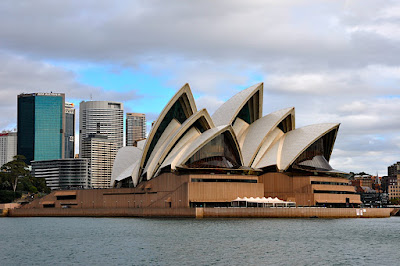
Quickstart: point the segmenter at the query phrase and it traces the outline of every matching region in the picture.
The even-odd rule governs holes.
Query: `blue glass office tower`
[[[31,94],[22,94],[18,95],[18,117],[17,126],[19,131],[17,145],[17,154],[26,156],[26,163],[30,165],[30,161],[64,159],[65,141],[64,137],[65,133],[65,94],[61,93],[33,93]]]

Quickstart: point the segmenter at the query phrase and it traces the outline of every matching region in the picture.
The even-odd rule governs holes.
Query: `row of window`
[[[217,182],[234,183],[257,183],[257,180],[247,179],[207,179],[193,178],[192,177],[191,182]]]
[[[341,185],[346,186],[350,185],[348,183],[340,182],[334,182],[318,181],[311,181],[311,184],[329,185]]]
[[[331,194],[356,194],[356,192],[348,191],[334,191],[318,190],[314,190],[314,193],[318,193]]]

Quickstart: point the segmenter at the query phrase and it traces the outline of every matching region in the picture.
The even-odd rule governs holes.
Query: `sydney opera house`
[[[128,146],[119,149],[113,167],[110,189],[99,189],[56,191],[15,211],[14,215],[49,215],[148,216],[164,215],[189,216],[198,215],[198,210],[205,212],[224,210],[232,212],[243,211],[257,215],[259,208],[211,208],[215,207],[248,207],[247,203],[254,207],[267,206],[269,200],[282,201],[289,211],[296,209],[299,216],[304,210],[287,206],[349,207],[360,205],[360,197],[350,185],[345,173],[332,168],[329,162],[339,127],[336,123],[317,124],[299,128],[295,127],[295,111],[292,107],[280,110],[263,116],[263,84],[260,83],[241,91],[218,108],[211,117],[205,108],[198,111],[190,88],[187,83],[173,96],[154,123],[147,139],[137,143],[137,147]],[[258,206],[258,200],[265,203]],[[340,213],[337,217],[346,217]],[[268,208],[262,208],[264,213]]]
[[[155,122],[147,139],[138,143],[137,147],[125,147],[119,150],[113,168],[111,186],[115,188],[132,188],[143,195],[134,200],[136,204],[143,204],[143,200],[154,207],[217,207],[229,206],[236,197],[277,197],[285,201],[294,202],[299,206],[331,206],[342,207],[360,204],[360,199],[342,172],[333,169],[329,162],[339,127],[337,123],[318,124],[299,128],[295,128],[295,108],[287,108],[263,116],[263,82],[241,91],[226,102],[211,116],[205,108],[198,111],[189,85],[185,84],[167,104]]]

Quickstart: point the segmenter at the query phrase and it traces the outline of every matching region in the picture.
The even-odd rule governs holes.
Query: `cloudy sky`
[[[339,1],[303,0],[199,1],[130,1],[51,1],[26,1],[2,0],[0,7],[0,130],[16,128],[16,96],[23,92],[64,92],[68,101],[78,104],[82,100],[115,100],[125,103],[125,112],[145,112],[149,123],[154,120],[172,95],[186,82],[190,84],[199,108],[206,107],[212,115],[220,104],[242,89],[264,81],[264,114],[286,107],[296,107],[296,127],[325,122],[340,122],[341,125],[331,161],[334,168],[346,171],[387,174],[387,166],[400,160],[400,1]]]

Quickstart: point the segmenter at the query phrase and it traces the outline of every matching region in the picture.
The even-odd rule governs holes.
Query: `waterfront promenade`
[[[70,208],[66,209],[58,208],[35,208],[29,209],[25,208],[17,209],[10,209],[6,215],[10,217],[170,217],[193,218],[386,218],[390,216],[394,209],[390,208],[332,208],[310,207],[298,207],[296,208]]]

